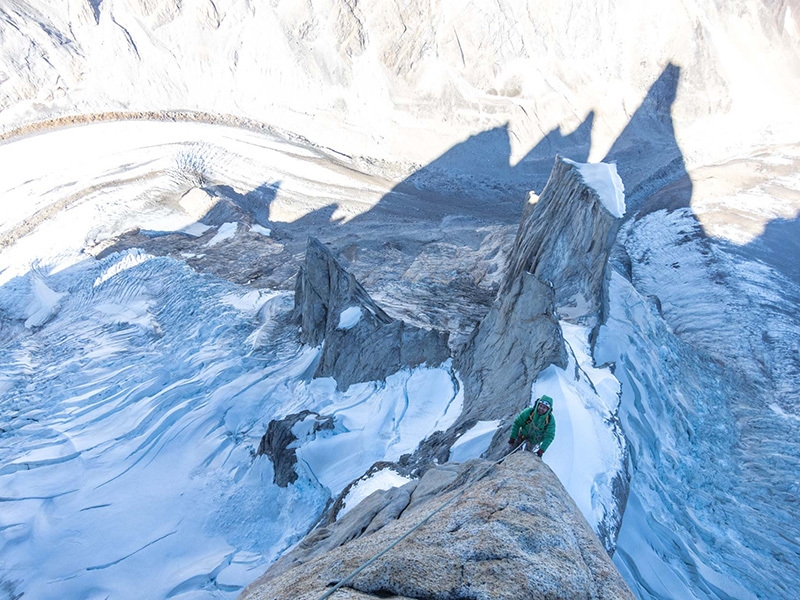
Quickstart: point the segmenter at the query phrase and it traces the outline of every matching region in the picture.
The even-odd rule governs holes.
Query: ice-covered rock
[[[399,488],[377,491],[338,521],[312,531],[295,549],[283,557],[241,595],[242,600],[305,599],[316,598],[434,512],[441,508],[428,522],[341,588],[336,598],[424,598],[533,599],[550,597],[628,599],[634,598],[598,540],[557,478],[544,463],[530,453],[517,453],[498,465],[482,460],[433,468],[422,477]]]
[[[334,418],[330,416],[325,417],[307,410],[303,410],[299,413],[288,415],[282,419],[270,421],[266,432],[261,440],[256,454],[269,456],[274,468],[273,482],[283,488],[296,481],[298,477],[295,468],[297,461],[296,451],[297,443],[302,437],[302,441],[320,431],[334,429]]]
[[[305,262],[297,277],[295,295],[295,314],[301,325],[301,342],[314,346],[324,344],[314,377],[334,377],[340,388],[345,389],[357,382],[380,380],[402,368],[426,364],[430,366],[439,365],[450,357],[447,333],[415,327],[390,317],[373,301],[351,273],[347,272],[325,246],[315,238],[309,238]],[[361,317],[357,319],[353,318],[359,309]]]
[[[561,318],[595,323],[602,305],[603,285],[608,257],[621,223],[625,208],[622,184],[613,165],[581,165],[557,156],[549,180],[540,197],[529,202],[518,231],[511,257],[510,266],[503,289],[509,290],[522,272],[530,272],[543,281],[548,281],[555,287],[555,307]]]

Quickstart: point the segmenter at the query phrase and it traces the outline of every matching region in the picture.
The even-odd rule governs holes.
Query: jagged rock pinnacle
[[[357,382],[380,380],[402,368],[411,368],[424,364],[431,366],[439,365],[449,358],[448,333],[422,329],[391,318],[373,301],[356,279],[341,266],[330,251],[318,240],[310,237],[305,262],[298,275],[295,291],[295,315],[301,326],[301,341],[314,346],[324,343],[321,356],[314,377],[334,377],[342,390]]]
[[[606,262],[622,221],[605,207],[597,190],[587,184],[578,167],[572,162],[556,157],[548,182],[538,200],[527,206],[517,234],[506,278],[500,293],[510,290],[523,272],[531,273],[541,280],[551,282],[555,291],[555,304],[560,317],[591,323],[596,320],[601,307]]]

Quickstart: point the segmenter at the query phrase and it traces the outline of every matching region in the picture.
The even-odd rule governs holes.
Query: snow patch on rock
[[[626,209],[623,183],[617,172],[616,164],[598,163],[594,164],[580,163],[566,159],[562,160],[576,167],[587,185],[596,191],[604,207],[615,217],[620,218],[624,216]]]
[[[451,447],[448,461],[460,463],[473,458],[478,458],[488,449],[494,435],[501,423],[500,419],[490,421],[479,421],[471,428],[461,435]]]
[[[349,490],[343,501],[343,507],[338,513],[337,518],[340,518],[351,510],[372,493],[378,490],[385,490],[396,487],[399,487],[411,481],[411,479],[400,474],[394,470],[389,468],[380,470],[369,476],[360,480],[354,485]]]
[[[234,222],[226,222],[220,226],[214,237],[205,244],[206,247],[212,247],[224,241],[232,238],[236,235],[238,224]]]
[[[250,231],[260,234],[266,237],[270,237],[272,233],[272,230],[257,224],[250,225]]]
[[[362,319],[363,312],[360,306],[349,306],[341,312],[339,321],[336,329],[344,330],[348,330],[352,328]]]

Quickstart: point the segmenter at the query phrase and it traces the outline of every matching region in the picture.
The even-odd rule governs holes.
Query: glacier
[[[799,581],[800,327],[800,180],[798,38],[800,9],[794,1],[719,3],[697,0],[645,4],[563,1],[445,4],[313,0],[302,2],[127,0],[6,0],[0,14],[0,598],[231,598],[300,540],[341,490],[347,511],[371,491],[404,483],[406,475],[370,466],[398,459],[453,422],[461,408],[463,375],[449,364],[400,371],[381,382],[361,382],[342,393],[331,379],[312,379],[320,349],[298,346],[290,319],[292,285],[308,234],[330,243],[386,312],[420,326],[448,329],[453,349],[461,348],[496,297],[520,215],[537,201],[556,153],[579,165],[623,223],[616,237],[598,329],[559,314],[569,364],[543,371],[530,394],[556,394],[559,435],[545,458],[602,539],[614,538],[601,524],[621,519],[613,560],[639,598],[793,598]],[[299,479],[285,489],[274,485],[272,464],[255,450],[270,421],[307,408],[334,415],[334,429],[314,432],[296,426]],[[449,458],[464,461],[486,452],[502,422],[482,420],[464,430]],[[591,168],[605,176],[613,169],[626,190],[593,178]],[[358,323],[352,310],[340,322],[344,330]]]
[[[377,462],[397,460],[434,431],[446,429],[460,415],[463,389],[451,364],[401,371],[380,382],[354,384],[342,393],[331,378],[310,379],[321,349],[299,346],[283,318],[292,309],[287,292],[254,289],[194,269],[186,263],[202,255],[183,251],[160,257],[138,248],[109,248],[87,255],[86,247],[103,245],[134,225],[156,242],[173,233],[207,255],[248,234],[242,226],[225,220],[215,227],[200,224],[178,203],[153,202],[152,196],[181,198],[187,177],[179,166],[200,145],[218,156],[217,169],[229,161],[267,161],[274,169],[276,141],[181,123],[160,134],[163,145],[147,146],[163,154],[160,164],[151,156],[136,170],[129,161],[142,160],[139,136],[126,137],[132,124],[120,123],[110,142],[115,151],[98,172],[90,155],[75,172],[84,175],[80,183],[62,181],[69,173],[56,169],[47,176],[32,179],[23,167],[17,177],[5,179],[4,203],[13,204],[37,187],[48,188],[51,204],[73,201],[51,216],[46,205],[7,219],[2,228],[11,235],[44,211],[48,218],[3,253],[1,309],[4,344],[0,378],[4,416],[0,479],[5,507],[1,526],[6,545],[2,557],[6,588],[38,597],[128,597],[133,589],[150,597],[232,597],[310,528],[329,501]],[[587,328],[563,323],[573,356],[567,372],[548,371],[530,393],[558,393],[560,431],[550,463],[596,528],[615,504],[607,473],[622,467],[619,444],[604,423],[613,416],[618,392],[608,371],[591,367]],[[285,489],[272,484],[272,463],[254,452],[270,420],[305,408],[334,416],[334,430],[307,435],[298,428],[298,481]],[[54,145],[47,135],[27,140],[17,155],[13,144],[0,147],[7,160],[27,161],[36,150],[23,147],[58,148],[60,144],[88,145],[98,140],[92,126],[60,132]],[[311,185],[326,170],[317,163],[305,171],[292,144],[294,160],[280,176],[284,191]],[[369,490],[406,481],[381,471],[378,479],[348,488],[349,507]],[[484,444],[459,444],[460,461],[481,455]],[[595,463],[585,463],[583,444],[594,437]],[[359,315],[344,310],[340,326],[347,327]],[[254,240],[272,252],[273,241],[259,233]],[[120,186],[109,174],[132,176],[128,186]],[[75,187],[82,185],[93,191],[75,200]],[[249,171],[227,166],[242,179]]]
[[[207,153],[217,158],[201,168],[235,173],[241,190],[263,178],[257,165],[269,164],[282,192],[302,199],[337,177],[343,194],[375,195],[378,185],[346,178],[335,164],[320,163],[314,150],[266,136],[207,126],[151,124],[164,145],[149,145],[146,161],[137,146],[150,138],[127,135],[137,128],[123,122],[96,126],[121,133],[99,138],[91,126],[36,137],[0,147],[7,164],[21,164],[4,182],[4,238],[14,240],[2,252],[2,430],[3,568],[5,589],[38,597],[127,597],[134,588],[150,597],[233,597],[306,532],[330,500],[377,461],[396,460],[433,431],[446,428],[460,412],[459,384],[451,366],[400,372],[383,382],[357,384],[341,393],[331,379],[309,380],[320,350],[297,346],[281,318],[292,309],[288,291],[258,290],[214,275],[214,265],[230,259],[218,251],[247,237],[248,225],[203,225],[177,203]],[[792,365],[752,350],[783,355],[800,329],[790,316],[800,294],[792,281],[764,263],[764,248],[748,249],[704,237],[697,215],[686,209],[666,214],[657,211],[623,226],[610,280],[608,316],[595,341],[589,327],[561,321],[571,360],[565,371],[551,366],[531,388],[532,400],[543,392],[564,399],[555,406],[560,432],[547,459],[595,529],[608,517],[620,494],[607,474],[627,470],[630,486],[614,561],[640,597],[746,598],[789,592],[797,549],[785,511],[765,516],[758,507],[790,505],[799,484],[783,474],[795,472],[797,425],[789,395],[770,397],[741,376],[741,369],[768,384],[792,385]],[[335,430],[299,438],[299,480],[287,488],[273,486],[271,462],[254,451],[269,421],[304,408],[335,415]],[[756,398],[773,417],[768,426],[784,428],[782,446],[750,444],[752,456],[737,455],[742,425],[736,420]],[[89,153],[80,164],[38,176],[30,172],[29,157],[101,140],[114,148],[103,164]],[[136,247],[105,246],[134,225],[155,242],[175,233],[189,245],[160,256]],[[453,447],[453,457],[463,461],[484,452],[497,423],[483,423]],[[347,507],[370,491],[406,481],[387,471],[349,489]],[[775,467],[749,474],[739,465],[754,467],[758,451]],[[255,240],[270,257],[277,241],[256,230]],[[702,283],[735,273],[713,287],[717,298],[709,304]],[[40,193],[60,211],[20,201]],[[249,229],[281,224],[272,211]],[[765,318],[749,337],[736,324]],[[771,345],[755,341],[766,325]],[[624,451],[615,440],[622,430],[629,445]],[[209,260],[205,271],[186,263]],[[785,560],[764,556],[764,545]],[[750,308],[769,299],[768,311]],[[698,286],[681,285],[688,273]],[[769,581],[750,573],[771,572]],[[727,331],[721,347],[716,331]],[[771,480],[768,498],[760,491]],[[358,317],[351,311],[342,326]]]

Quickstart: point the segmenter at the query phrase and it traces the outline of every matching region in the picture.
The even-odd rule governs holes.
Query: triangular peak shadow
[[[693,186],[686,170],[684,159],[676,138],[672,114],[672,107],[676,99],[681,70],[679,66],[669,63],[649,89],[646,96],[602,161],[616,163],[618,172],[624,184],[628,216],[634,215],[641,209],[645,212],[652,212],[664,208],[671,210],[690,206]]]
[[[800,233],[800,214],[793,219],[775,219],[769,222],[760,236],[748,244],[737,247],[736,251],[749,259],[754,259],[762,261],[791,280],[796,284],[800,285]]]
[[[516,166],[517,170],[530,172],[538,176],[533,181],[532,189],[537,195],[542,192],[557,155],[582,163],[587,162],[590,154],[592,141],[592,133],[595,117],[595,112],[591,110],[582,123],[571,133],[564,135],[561,126],[556,127],[546,134],[519,162]],[[543,179],[540,174],[546,172]]]
[[[574,132],[564,135],[560,126],[550,131],[515,165],[511,165],[511,147],[509,125],[505,124],[480,132],[457,144],[425,166],[419,169],[397,184],[375,207],[380,212],[387,211],[391,214],[408,214],[410,204],[423,216],[440,219],[446,216],[462,214],[511,221],[517,220],[529,192],[541,193],[557,155],[567,156],[579,162],[586,162],[591,148],[591,136],[595,113],[591,112]]]

